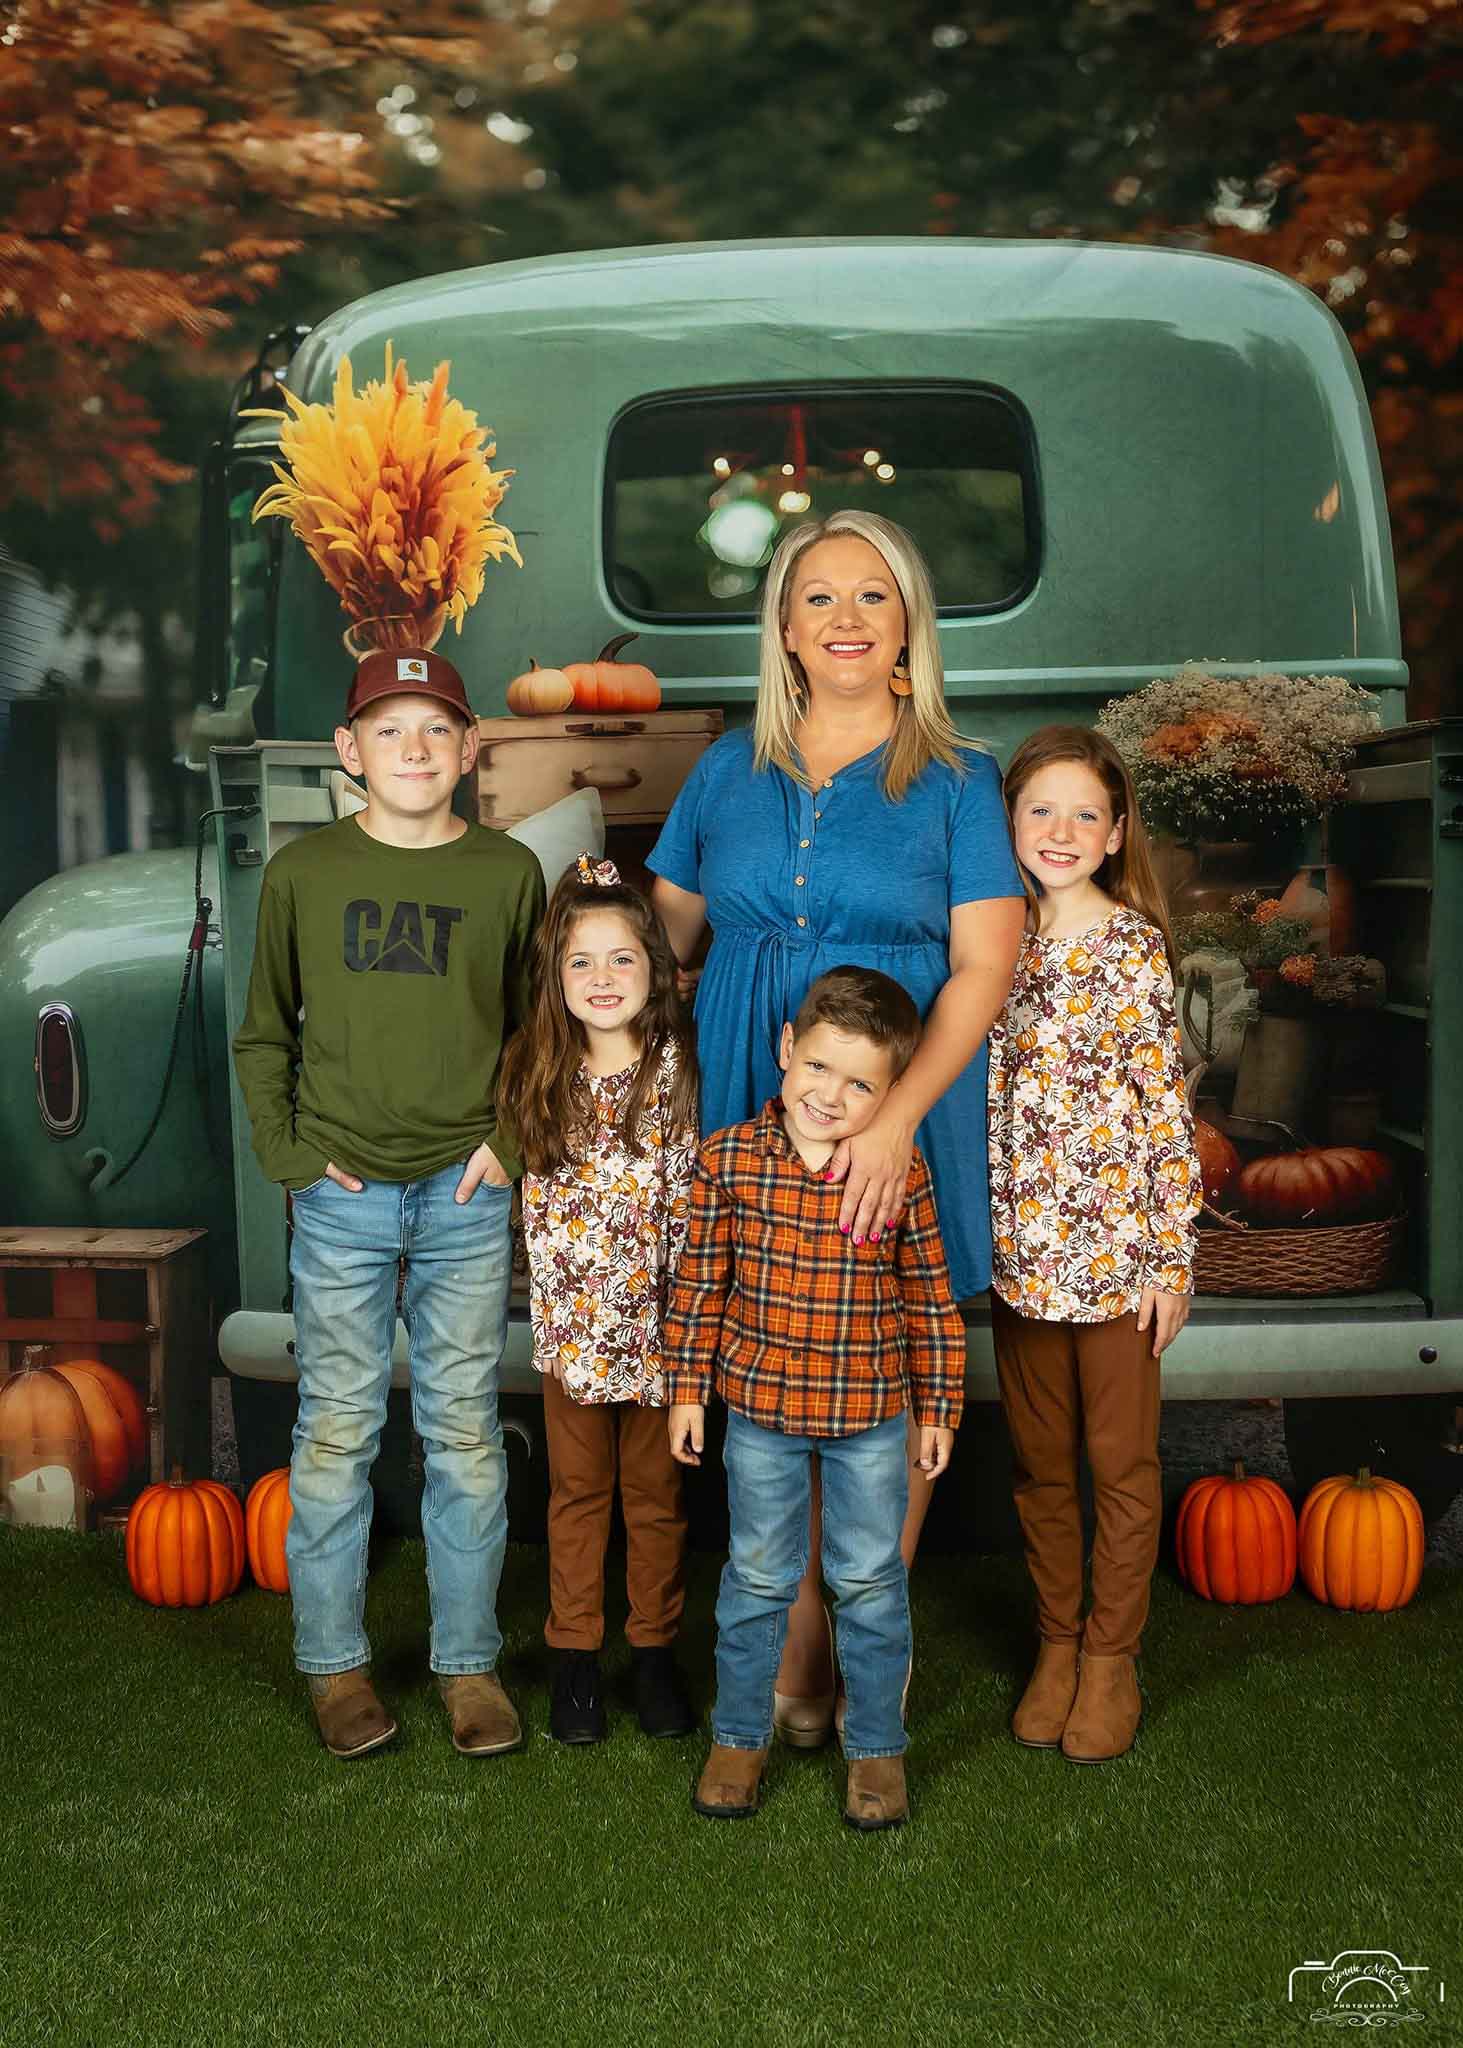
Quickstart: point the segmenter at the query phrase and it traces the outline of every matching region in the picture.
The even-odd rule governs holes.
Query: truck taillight
[[[49,1133],[58,1138],[69,1136],[79,1128],[85,1116],[85,1063],[80,1025],[70,1007],[63,1003],[49,1003],[41,1007],[37,1018],[34,1062],[38,1108],[43,1123]]]

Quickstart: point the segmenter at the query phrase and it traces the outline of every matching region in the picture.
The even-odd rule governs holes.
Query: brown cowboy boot
[[[761,1800],[768,1748],[744,1749],[714,1743],[692,1796],[693,1809],[705,1818],[738,1819],[754,1816]]]
[[[910,1818],[903,1756],[853,1759],[848,1765],[844,1820],[860,1832],[880,1831],[904,1824]]]
[[[319,1733],[325,1746],[336,1758],[351,1759],[364,1755],[390,1742],[397,1732],[397,1723],[388,1715],[372,1687],[368,1667],[363,1665],[341,1673],[306,1675]]]
[[[498,1754],[516,1749],[523,1739],[519,1718],[495,1672],[438,1677],[438,1687],[451,1720],[453,1745],[462,1754],[474,1757]]]
[[[1058,1748],[1078,1691],[1078,1644],[1075,1639],[1053,1640],[1042,1638],[1032,1675],[1011,1720],[1012,1736],[1024,1746],[1041,1749]]]
[[[1061,1739],[1062,1754],[1069,1760],[1081,1763],[1099,1763],[1114,1759],[1132,1747],[1141,1717],[1142,1703],[1132,1655],[1097,1655],[1081,1652],[1077,1695]]]

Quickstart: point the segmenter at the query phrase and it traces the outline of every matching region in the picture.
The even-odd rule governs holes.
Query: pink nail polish
[[[864,1242],[863,1236],[857,1235],[853,1238],[856,1245],[862,1245]]]
[[[880,1240],[881,1233],[877,1230],[870,1232],[870,1243],[878,1243]]]
[[[840,1223],[839,1228],[842,1234],[848,1235],[849,1226]]]

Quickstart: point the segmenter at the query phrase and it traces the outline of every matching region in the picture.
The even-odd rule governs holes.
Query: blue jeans
[[[738,1749],[761,1749],[773,1740],[773,1692],[790,1610],[808,1562],[811,1454],[817,1452],[821,1465],[823,1573],[836,1598],[836,1651],[847,1694],[843,1750],[849,1759],[901,1755],[907,1746],[902,1706],[912,1651],[906,1572],[899,1545],[909,1494],[904,1412],[867,1430],[840,1437],[789,1435],[762,1427],[729,1410],[724,1453],[730,1508],[730,1548],[717,1599],[717,1694],[712,1720],[714,1741]]]
[[[286,1542],[298,1669],[319,1675],[347,1670],[370,1660],[363,1620],[372,1501],[369,1479],[386,1416],[400,1259],[407,1261],[401,1312],[408,1332],[413,1421],[426,1453],[422,1520],[431,1608],[431,1668],[446,1675],[490,1671],[502,1647],[495,1609],[506,1539],[506,1460],[498,1418],[497,1371],[506,1333],[510,1265],[510,1190],[483,1183],[465,1205],[453,1201],[463,1168],[457,1165],[412,1183],[369,1182],[356,1194],[327,1178],[294,1196],[291,1254],[299,1393],[290,1475],[292,1514]]]

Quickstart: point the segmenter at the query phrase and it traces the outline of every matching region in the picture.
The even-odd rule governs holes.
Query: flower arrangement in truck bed
[[[1287,914],[1281,901],[1257,889],[1234,896],[1227,911],[1199,912],[1176,922],[1174,937],[1181,958],[1197,952],[1223,951],[1238,958],[1262,993],[1275,992],[1288,998],[1287,1007],[1300,1008],[1311,1002],[1334,1008],[1374,1008],[1386,998],[1382,962],[1365,955],[1324,956],[1316,952],[1314,931],[1309,918]]]
[[[282,465],[274,465],[275,482],[256,503],[253,517],[287,517],[367,646],[432,646],[450,618],[460,634],[464,613],[482,595],[486,565],[507,555],[522,566],[514,535],[493,517],[514,472],[490,467],[497,445],[470,410],[447,394],[449,362],[439,362],[430,383],[410,380],[405,361],[395,362],[387,342],[384,379],[353,389],[351,361],[340,360],[331,402],[307,404],[283,386],[291,416],[281,426]]]
[[[1381,726],[1375,697],[1340,676],[1215,676],[1193,664],[1105,707],[1097,723],[1127,760],[1146,823],[1180,840],[1262,839],[1287,835],[1324,812],[1343,792],[1356,741]]]

